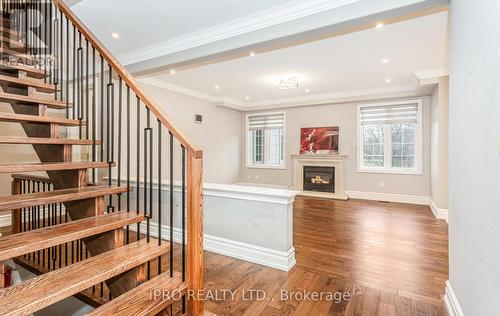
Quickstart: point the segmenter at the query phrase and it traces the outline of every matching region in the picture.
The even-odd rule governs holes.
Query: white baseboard
[[[446,221],[448,224],[448,210],[446,209],[441,209],[437,207],[437,206],[431,198],[429,205],[434,215],[437,219],[442,219]]]
[[[293,247],[286,252],[279,251],[272,249],[219,237],[205,234],[204,237],[204,246],[205,250],[251,262],[259,264],[284,271],[288,271],[295,266],[296,262],[295,255],[295,251]],[[182,242],[180,229],[174,226],[173,233],[173,239],[177,244]],[[161,233],[162,239],[169,240],[170,234],[170,228],[166,225],[162,225]],[[158,237],[158,223],[150,222],[150,231],[152,236]],[[146,222],[141,222],[141,232],[146,232]],[[136,225],[131,225],[129,229],[135,230]]]
[[[370,192],[354,191],[346,191],[346,193],[350,198],[359,199],[372,200],[388,202],[403,203],[423,205],[429,205],[430,199],[428,196],[422,196],[406,195],[383,193]]]
[[[464,316],[464,315],[453,290],[449,281],[446,281],[446,283],[444,299],[445,308],[449,316]]]

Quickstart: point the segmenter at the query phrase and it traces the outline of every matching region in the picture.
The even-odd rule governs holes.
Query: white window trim
[[[398,101],[363,104],[357,104],[357,172],[366,173],[404,174],[413,175],[422,175],[422,161],[423,157],[422,148],[423,139],[422,135],[423,131],[423,104],[422,99],[412,99],[408,100],[402,100]],[[363,157],[362,126],[360,120],[360,112],[362,107],[380,106],[401,105],[408,104],[411,103],[417,103],[417,123],[415,155],[415,168],[391,168],[386,167],[382,168],[368,167],[363,167]],[[391,147],[388,141],[389,137],[384,137],[384,157],[391,157]],[[385,126],[384,135],[388,132],[388,126]]]
[[[246,122],[245,135],[245,146],[246,164],[246,168],[251,169],[274,169],[281,170],[286,169],[287,154],[286,149],[286,112],[257,112],[255,113],[247,113],[245,118]],[[264,133],[264,164],[254,164],[250,162],[249,151],[250,142],[249,141],[249,116],[262,115],[272,115],[277,114],[283,115],[284,124],[283,125],[283,164],[278,165],[274,164],[270,164],[266,163],[269,153],[268,154],[269,149],[267,148],[266,143],[267,133]]]

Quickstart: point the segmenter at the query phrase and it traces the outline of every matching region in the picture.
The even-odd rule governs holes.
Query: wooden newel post
[[[202,164],[203,158],[202,151],[188,151],[187,172],[188,226],[187,245],[188,249],[187,254],[187,289],[193,292],[188,302],[188,313],[193,316],[203,315],[204,311],[204,301],[196,298],[202,297],[201,292],[204,286],[204,268],[203,245],[203,197]]]
[[[20,233],[21,231],[20,214],[21,210],[19,209],[14,209],[16,210],[11,210],[11,229],[13,234]],[[12,195],[16,195],[21,194],[21,181],[18,179],[14,178],[12,179],[11,188],[11,193]]]

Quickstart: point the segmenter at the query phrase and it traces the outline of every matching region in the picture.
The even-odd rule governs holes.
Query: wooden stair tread
[[[38,105],[40,104],[45,105],[50,108],[59,109],[66,109],[67,104],[63,101],[53,100],[45,100],[34,97],[15,94],[10,93],[6,93],[0,92],[0,102],[14,102],[24,104],[31,104]]]
[[[97,186],[89,186],[77,188],[72,188],[52,191],[6,196],[0,197],[0,211],[24,208],[42,205],[87,199],[126,192],[127,188],[123,186],[117,186],[99,185]]]
[[[0,75],[0,82],[7,82],[10,84],[20,86],[27,86],[36,88],[38,91],[47,93],[51,93],[56,91],[55,85],[46,83],[42,81],[38,80],[21,78],[13,77],[5,75]]]
[[[3,36],[0,32],[0,41],[7,44],[10,47],[16,49],[23,49],[25,48],[24,44],[20,41],[12,39],[7,36],[8,37]]]
[[[13,286],[0,290],[0,315],[25,315],[34,312],[63,299],[78,293],[92,286],[118,275],[150,260],[168,252],[169,248],[168,243],[164,243],[160,246],[155,242],[148,243],[144,240],[120,247],[62,268],[47,273]]]
[[[26,137],[2,136],[0,136],[0,144],[35,144],[58,145],[91,145],[94,143],[92,140],[78,139],[50,138]],[[96,140],[96,144],[100,144],[100,141]]]
[[[29,76],[40,79],[45,77],[45,73],[44,70],[35,68],[31,66],[28,66],[21,64],[13,62],[9,62],[7,63],[1,63],[0,68],[0,70],[6,69],[11,70],[15,70],[22,71],[26,72]],[[12,51],[4,48],[3,47],[0,51],[0,52],[5,53],[11,54]]]
[[[83,238],[95,235],[132,224],[140,222],[144,219],[144,216],[129,212],[116,212],[69,222],[53,226],[46,227],[17,234],[10,235],[0,238],[0,262],[9,259],[28,253],[73,241]]]
[[[20,59],[25,63],[32,62],[34,62],[34,57],[30,55],[20,51],[14,50],[12,50],[6,47],[0,47],[0,54],[5,55],[11,56],[11,57],[7,59],[10,60],[14,62],[14,63]],[[40,76],[38,77],[43,78],[43,74],[38,74],[35,76]],[[3,67],[4,63],[2,63]]]
[[[95,168],[105,168],[109,166],[109,163],[105,162],[60,162],[38,163],[12,164],[4,165],[0,165],[0,173],[29,172],[50,171],[73,170]],[[113,166],[116,164],[112,163],[111,165]]]
[[[3,112],[0,112],[0,121],[7,122],[30,123],[40,123],[55,124],[63,126],[78,126],[81,122],[78,120],[70,119],[59,117],[41,116],[20,114]],[[85,125],[85,122],[82,122],[82,125]]]
[[[160,297],[152,301],[151,296],[152,291],[160,289],[169,293],[176,291],[183,293],[186,289],[186,284],[182,282],[180,273],[174,271],[174,276],[170,278],[170,274],[167,272],[161,274],[129,291],[85,315],[88,316],[98,316],[96,315],[110,316],[114,315],[119,316],[135,316],[156,315],[170,305],[175,300],[172,298],[166,298]]]

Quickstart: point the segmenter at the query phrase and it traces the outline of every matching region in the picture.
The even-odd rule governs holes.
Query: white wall
[[[245,144],[245,117],[242,118],[242,182],[250,182],[287,185],[292,185],[292,167],[291,154],[299,154],[300,132],[300,127],[331,126],[339,126],[339,154],[347,154],[345,179],[346,183],[346,190],[353,191],[385,193],[428,197],[430,193],[430,97],[423,97],[423,173],[419,175],[403,175],[395,174],[363,173],[357,172],[357,153],[356,149],[357,135],[357,108],[355,103],[336,104],[285,109],[286,117],[286,170],[279,170],[246,168]],[[380,186],[382,181],[384,186]]]
[[[205,182],[225,183],[233,183],[238,182],[240,170],[240,147],[241,113],[237,111],[225,108],[216,107],[214,103],[196,98],[187,96],[149,85],[141,84],[142,88],[158,103],[163,111],[171,120],[178,129],[196,146],[204,151],[204,167],[203,169]],[[199,114],[203,115],[203,124],[196,124],[194,120],[195,114]]]
[[[451,36],[449,161],[450,190],[449,219],[450,268],[449,275],[451,285],[464,315],[494,316],[499,314],[500,308],[500,141],[500,42],[495,34],[500,34],[500,1],[496,0],[470,1],[464,0],[451,0]]]
[[[443,77],[439,79],[439,84],[433,91],[431,98],[431,200],[437,208],[444,210],[448,210],[448,143],[449,89],[449,77]]]

